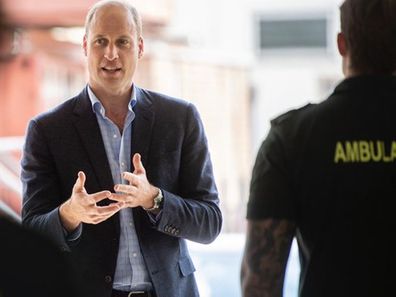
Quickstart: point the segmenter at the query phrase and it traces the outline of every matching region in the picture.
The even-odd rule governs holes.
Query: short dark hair
[[[340,8],[341,18],[341,30],[345,37],[349,51],[352,69],[357,72],[363,74],[388,74],[396,72],[396,0],[345,0]]]

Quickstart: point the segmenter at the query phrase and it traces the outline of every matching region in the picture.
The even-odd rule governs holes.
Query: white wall
[[[324,98],[328,95],[330,88],[323,87],[323,81],[337,81],[342,78],[341,67],[341,62],[336,49],[336,34],[339,30],[339,6],[342,0],[242,0],[176,0],[173,24],[169,33],[173,37],[186,39],[192,48],[196,48],[209,59],[214,59],[227,64],[235,64],[244,65],[250,69],[250,79],[253,92],[251,122],[252,156],[256,153],[258,147],[268,131],[270,120],[283,112],[310,102],[317,102]],[[261,53],[257,50],[258,19],[261,15],[273,19],[320,17],[326,17],[329,21],[328,51],[291,50],[274,50]]]
[[[302,0],[298,1],[286,0],[281,1],[257,0],[250,0],[251,26],[251,44],[258,45],[258,19],[262,17],[273,20],[292,19],[298,19],[324,17],[328,20],[328,35],[327,40],[328,46],[327,50],[303,49],[271,50],[259,51],[257,45],[254,50],[255,62],[252,68],[252,82],[254,93],[252,112],[252,154],[256,153],[258,148],[268,131],[270,125],[269,121],[284,112],[304,105],[310,102],[314,103],[325,99],[336,82],[342,79],[341,62],[336,45],[336,35],[339,30],[339,0]]]

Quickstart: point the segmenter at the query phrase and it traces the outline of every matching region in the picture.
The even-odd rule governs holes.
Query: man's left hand
[[[134,167],[133,173],[129,172],[123,172],[122,177],[130,183],[128,185],[124,184],[117,184],[114,188],[117,193],[115,194],[113,193],[110,199],[121,202],[124,202],[124,207],[135,207],[140,206],[147,209],[152,208],[154,204],[154,198],[159,194],[159,189],[156,187],[150,184],[147,178],[145,169],[142,163],[140,154],[135,153],[132,160]]]

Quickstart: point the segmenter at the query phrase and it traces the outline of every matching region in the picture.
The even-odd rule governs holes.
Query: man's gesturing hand
[[[133,173],[128,172],[124,172],[122,176],[125,179],[130,183],[128,185],[120,184],[115,185],[115,190],[118,194],[112,194],[111,200],[114,200],[125,203],[123,207],[134,207],[141,206],[147,209],[153,207],[154,203],[154,197],[158,196],[159,189],[150,184],[147,178],[145,169],[142,163],[140,154],[136,153],[133,157],[132,161],[135,169],[134,169]]]
[[[81,222],[91,224],[97,224],[106,220],[120,210],[123,206],[123,202],[113,203],[107,206],[97,206],[96,203],[112,196],[110,191],[103,191],[92,194],[88,194],[84,186],[86,178],[84,172],[80,171],[75,184],[74,184],[71,197],[61,205],[59,211],[61,220],[63,225],[69,232],[75,230]]]

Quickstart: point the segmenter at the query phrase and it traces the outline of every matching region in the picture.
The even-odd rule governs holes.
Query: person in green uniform
[[[345,79],[339,83],[330,97],[318,104],[313,104],[285,113],[272,121],[270,131],[258,152],[251,179],[250,195],[247,207],[247,228],[246,243],[241,270],[241,285],[243,297],[266,296],[282,296],[286,266],[293,238],[297,240],[300,255],[301,269],[298,297],[391,296],[395,294],[394,284],[396,265],[393,242],[394,226],[393,202],[396,193],[396,0],[345,0],[340,8],[341,30],[337,37],[338,50],[342,57]]]

